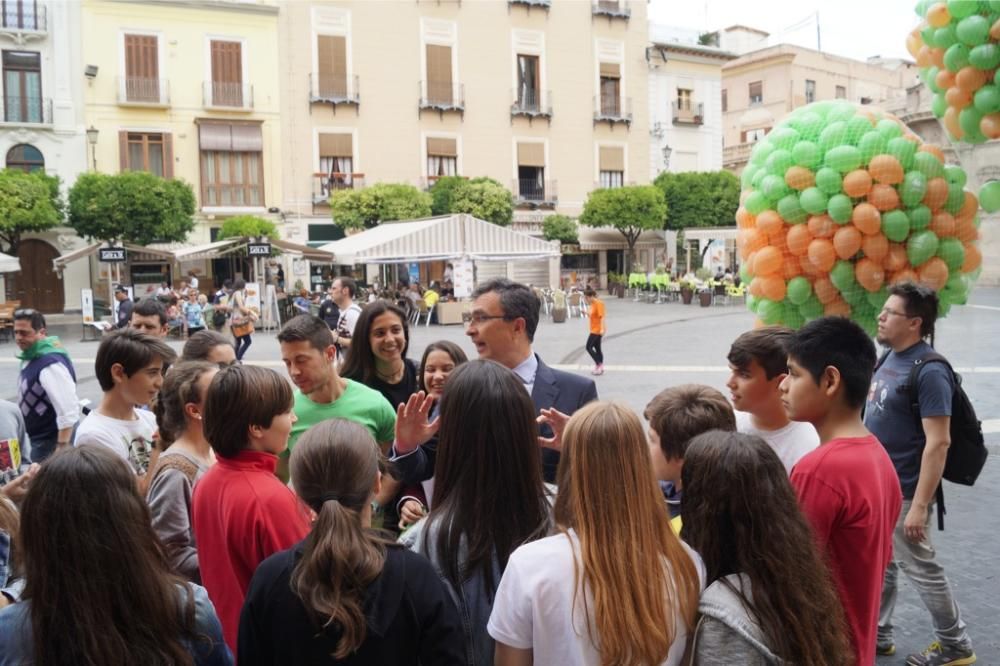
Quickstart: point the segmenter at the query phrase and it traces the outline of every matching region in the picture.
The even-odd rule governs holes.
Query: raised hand
[[[400,404],[397,409],[397,414],[394,445],[397,455],[401,455],[411,452],[430,439],[437,432],[439,425],[439,416],[429,422],[428,416],[435,399],[421,390],[410,396],[406,403]]]
[[[545,423],[549,424],[553,432],[553,437],[547,438],[540,436],[538,438],[539,445],[543,447],[561,451],[562,445],[562,436],[566,425],[570,418],[570,416],[552,408],[540,410],[540,416],[536,418],[537,423],[541,424]]]

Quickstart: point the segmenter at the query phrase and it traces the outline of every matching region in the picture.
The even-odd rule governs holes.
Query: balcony
[[[557,182],[553,180],[540,180],[533,178],[529,179],[515,179],[513,183],[515,205],[528,205],[534,208],[541,206],[554,206],[558,203]]]
[[[169,107],[169,87],[167,81],[159,78],[129,77],[118,77],[118,104],[124,106],[157,107]]]
[[[621,123],[625,124],[627,127],[631,125],[632,119],[631,98],[615,96],[598,95],[594,97],[594,124],[601,122],[608,122],[612,127],[616,124]]]
[[[525,117],[529,119],[529,124],[536,118],[546,118],[550,123],[553,114],[552,105],[552,91],[528,90],[517,89],[512,91],[511,117]]]
[[[704,124],[704,114],[703,103],[693,104],[689,102],[675,101],[672,104],[672,120],[674,125],[689,125],[700,126]]]
[[[43,4],[37,4],[31,0],[25,0],[21,3],[14,0],[5,0],[0,11],[0,35],[7,36],[13,39],[16,43],[21,44],[33,39],[42,39],[47,33],[47,7]]]
[[[751,142],[742,143],[723,147],[723,165],[727,168],[731,168],[738,167],[748,162],[754,143]]]
[[[419,88],[420,93],[419,102],[419,110],[437,110],[442,117],[444,112],[456,111],[464,115],[465,102],[464,97],[464,84],[419,81]]]
[[[360,100],[358,76],[351,76],[331,74],[309,74],[309,103],[326,103],[332,105],[335,109],[337,105],[350,105],[359,106]]]
[[[4,102],[0,122],[11,125],[52,125],[52,99],[33,96],[26,97],[6,95],[3,100]]]
[[[620,18],[627,21],[631,15],[631,9],[627,0],[592,0],[592,16],[606,16],[610,20],[616,18]]]
[[[551,8],[551,0],[508,0],[508,9],[512,6],[524,6],[530,13],[530,9],[536,7],[541,8],[547,11]]]
[[[333,193],[344,190],[362,189],[365,185],[365,173],[338,173],[315,173],[313,180],[313,205],[326,205]]]
[[[253,87],[248,84],[237,82],[206,81],[203,85],[203,104],[206,109],[214,109],[232,111],[251,111],[253,107]]]

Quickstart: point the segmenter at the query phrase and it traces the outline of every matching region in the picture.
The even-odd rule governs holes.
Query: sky
[[[789,43],[817,49],[816,18],[817,11],[822,51],[833,54],[863,60],[871,56],[912,58],[905,49],[905,37],[919,21],[914,9],[917,0],[651,0],[648,10],[650,22],[711,32],[737,23],[771,33],[770,44]]]

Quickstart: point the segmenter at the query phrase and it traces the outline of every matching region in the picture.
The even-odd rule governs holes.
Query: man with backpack
[[[924,338],[932,340],[938,311],[938,297],[932,290],[910,283],[900,283],[889,288],[889,296],[878,318],[878,342],[890,349],[876,368],[865,408],[865,425],[882,443],[893,462],[900,480],[904,501],[894,534],[894,553],[885,576],[878,627],[877,654],[894,655],[892,615],[896,599],[898,571],[902,569],[917,589],[932,618],[936,639],[923,653],[910,655],[905,663],[911,666],[955,666],[975,663],[976,657],[949,582],[930,541],[931,506],[938,498],[938,512],[942,511],[943,497],[939,490],[946,466],[954,455],[964,453],[969,442],[951,440],[957,423],[952,423],[953,403],[957,397],[965,398],[958,380],[948,364]]]

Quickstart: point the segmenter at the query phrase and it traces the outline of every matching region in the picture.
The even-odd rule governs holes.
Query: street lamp
[[[664,160],[664,169],[669,170],[670,159],[673,151],[669,145],[664,145],[662,152]]]
[[[96,151],[96,144],[98,140],[99,130],[92,126],[86,130],[87,141],[91,148],[93,167],[93,171],[97,172]]]

